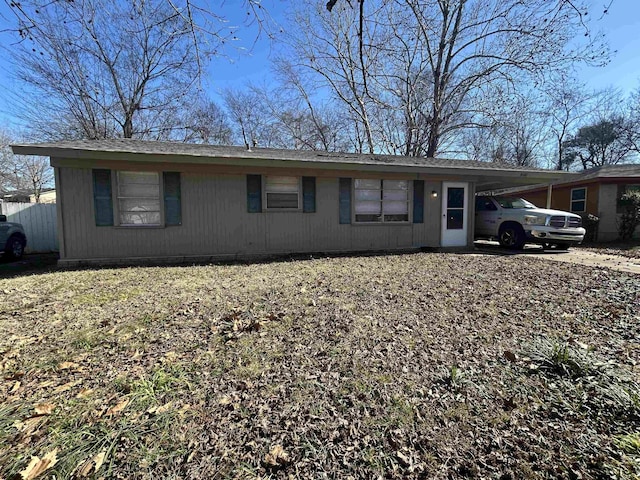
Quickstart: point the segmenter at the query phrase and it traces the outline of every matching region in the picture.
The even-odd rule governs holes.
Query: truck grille
[[[566,217],[562,216],[552,216],[549,222],[549,225],[553,227],[560,228],[561,228],[565,227]]]
[[[582,223],[582,218],[578,217],[568,217],[568,226],[574,228],[576,228],[581,227]]]
[[[566,228],[564,227],[576,228],[581,227],[582,221],[583,220],[579,217],[552,216],[549,221],[549,225],[556,228]]]

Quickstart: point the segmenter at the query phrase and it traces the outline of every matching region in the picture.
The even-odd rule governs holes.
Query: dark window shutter
[[[94,198],[95,220],[96,226],[114,226],[113,213],[112,191],[111,182],[111,171],[107,169],[92,169],[93,177],[93,190]]]
[[[308,213],[316,213],[316,181],[315,177],[302,177],[303,203],[303,212]]]
[[[262,211],[262,182],[261,175],[247,175],[247,208],[249,213],[258,213]]]
[[[180,172],[163,172],[163,178],[165,218],[165,225],[170,226],[182,225],[181,214],[181,197]]]
[[[339,178],[339,224],[351,224],[351,178]]]
[[[413,223],[424,223],[424,180],[413,180]]]

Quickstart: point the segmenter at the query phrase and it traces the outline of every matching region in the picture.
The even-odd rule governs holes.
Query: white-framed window
[[[354,187],[355,223],[384,222],[409,222],[409,181],[403,180],[359,179],[355,179]]]
[[[300,208],[300,178],[291,176],[270,176],[265,176],[264,184],[265,198],[266,210],[296,210]]]
[[[119,225],[125,226],[130,225],[161,225],[160,179],[160,174],[156,172],[117,171],[117,201]]]
[[[570,211],[578,213],[582,212],[586,212],[586,203],[587,187],[581,187],[579,188],[575,188],[571,190],[571,198]]]

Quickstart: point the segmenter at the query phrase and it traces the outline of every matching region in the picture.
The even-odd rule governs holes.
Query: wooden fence
[[[16,222],[23,225],[27,239],[27,245],[25,253],[36,253],[55,252],[59,251],[57,231],[57,221],[56,204],[21,203],[5,202],[0,202],[0,213],[6,215],[9,222]]]

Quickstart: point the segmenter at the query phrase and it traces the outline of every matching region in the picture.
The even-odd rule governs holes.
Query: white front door
[[[468,210],[468,183],[443,182],[442,215],[441,246],[445,247],[454,246],[467,246]]]

